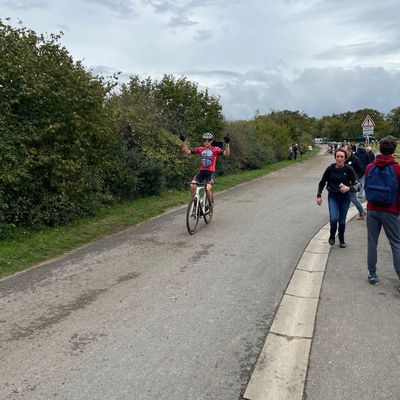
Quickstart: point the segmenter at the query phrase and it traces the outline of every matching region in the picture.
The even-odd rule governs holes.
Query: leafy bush
[[[86,215],[94,215],[101,207],[118,202],[158,194],[169,188],[180,188],[197,173],[199,165],[198,157],[183,157],[179,133],[186,133],[190,147],[199,146],[203,132],[211,131],[219,141],[228,133],[231,138],[231,157],[217,159],[218,174],[227,174],[242,170],[257,168],[286,157],[289,143],[307,140],[316,129],[316,121],[301,113],[286,111],[256,116],[252,121],[224,122],[220,100],[187,79],[166,75],[159,81],[132,76],[129,82],[121,85],[113,92],[117,80],[108,81],[85,70],[80,62],[75,62],[64,47],[59,44],[60,35],[43,36],[23,27],[15,28],[0,20],[0,110],[0,239],[9,236],[16,228],[63,224]],[[397,121],[397,114],[393,113],[392,119]]]
[[[164,168],[163,164],[159,161],[155,160],[151,160],[143,162],[140,168],[139,172],[140,192],[142,197],[161,194],[166,188],[166,178],[164,174]]]
[[[24,225],[44,224],[57,225],[83,215],[93,214],[99,206],[111,200],[103,191],[102,162],[108,156],[112,138],[109,131],[109,120],[103,110],[103,100],[111,87],[85,70],[80,63],[74,63],[65,48],[61,47],[58,42],[60,35],[51,35],[47,38],[23,27],[15,28],[0,21],[0,46],[2,53],[0,60],[0,106],[2,113],[0,120],[0,155],[1,163],[0,190],[4,203],[2,219],[7,222]]]

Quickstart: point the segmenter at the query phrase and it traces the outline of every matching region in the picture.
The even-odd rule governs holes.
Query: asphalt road
[[[192,236],[187,233],[185,225],[185,209],[179,209],[87,246],[60,259],[0,282],[0,399],[159,400],[237,400],[243,394],[279,302],[301,255],[309,240],[327,220],[327,207],[317,207],[315,201],[318,182],[327,164],[333,161],[332,156],[321,155],[217,195],[214,218],[210,226],[201,221],[197,233]]]

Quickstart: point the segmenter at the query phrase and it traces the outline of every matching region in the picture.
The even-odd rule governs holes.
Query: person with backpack
[[[375,160],[366,167],[365,190],[367,201],[367,221],[368,243],[367,266],[368,264],[368,280],[370,284],[377,285],[379,281],[377,273],[377,248],[380,232],[383,225],[386,236],[391,246],[394,268],[400,280],[400,222],[399,218],[400,210],[400,197],[399,193],[400,181],[400,165],[396,163],[393,155],[397,145],[397,139],[390,135],[381,139],[379,143],[380,154],[377,154]]]

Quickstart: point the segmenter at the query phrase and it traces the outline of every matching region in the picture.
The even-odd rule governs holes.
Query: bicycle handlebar
[[[193,184],[194,185],[201,187],[206,187],[207,183],[203,183],[191,182],[185,182],[184,184],[186,188]],[[212,184],[215,185],[215,182]]]
[[[204,186],[206,185],[205,183],[189,182],[185,182],[185,186],[188,185],[189,185],[189,186],[193,184],[194,185],[200,186]]]
[[[201,187],[207,188],[207,183],[203,183],[202,181],[202,183],[192,182],[185,182],[185,188],[188,189],[189,189],[190,185],[195,185]],[[212,184],[215,185],[215,182]]]

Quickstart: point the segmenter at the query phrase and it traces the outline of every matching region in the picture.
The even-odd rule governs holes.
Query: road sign
[[[361,123],[361,127],[373,127],[371,128],[375,127],[375,123],[374,122],[370,116],[371,115],[367,115],[362,124]]]
[[[367,139],[374,134],[374,130],[375,124],[370,115],[367,115],[362,124],[361,125],[362,129],[363,127],[363,137],[366,137]]]
[[[374,128],[372,127],[366,126],[368,127],[363,127],[363,137],[373,136],[374,132]]]

